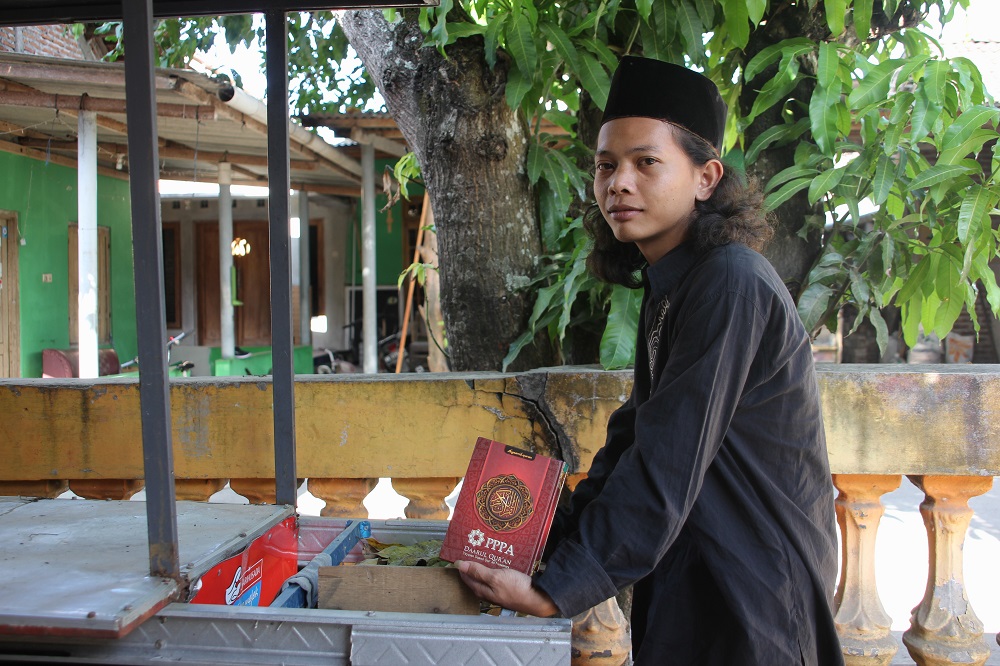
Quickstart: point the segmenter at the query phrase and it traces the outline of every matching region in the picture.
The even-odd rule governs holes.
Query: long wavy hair
[[[755,181],[748,181],[729,166],[725,166],[722,177],[709,200],[696,202],[689,234],[698,252],[704,252],[714,247],[734,242],[743,244],[759,252],[773,234],[773,227],[763,208],[763,196]],[[593,248],[587,259],[587,267],[595,277],[606,282],[637,288],[642,284],[636,274],[647,262],[634,242],[623,243],[617,239],[595,203],[590,206],[584,215],[584,227],[593,241]],[[679,146],[697,167],[719,157],[713,147],[704,139],[666,122],[671,127],[672,133]]]

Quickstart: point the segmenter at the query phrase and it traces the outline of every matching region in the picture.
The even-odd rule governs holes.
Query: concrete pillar
[[[221,162],[218,166],[218,176],[220,188],[218,214],[219,218],[220,314],[221,325],[220,329],[221,345],[221,354],[223,358],[235,358],[235,335],[233,297],[231,286],[233,259],[231,245],[233,238],[232,202],[231,187],[231,163]]]
[[[362,346],[363,373],[376,373],[378,368],[377,351],[376,252],[375,225],[375,192],[374,149],[371,144],[362,144],[362,284],[363,306],[363,342]]]
[[[298,247],[299,251],[299,260],[298,265],[299,273],[300,329],[300,339],[302,345],[311,345],[311,286],[310,275],[311,271],[310,258],[310,212],[308,192],[300,190],[298,200],[300,230]]]
[[[78,329],[79,353],[79,378],[97,378],[99,373],[98,358],[98,246],[97,223],[97,137],[96,112],[80,111],[78,118]]]

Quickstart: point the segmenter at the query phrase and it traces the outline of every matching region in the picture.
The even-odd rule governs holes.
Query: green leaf
[[[940,305],[934,314],[934,330],[940,339],[944,339],[952,328],[960,315],[965,304],[965,291],[959,283],[959,271],[954,262],[942,257],[938,267],[938,274],[935,283],[935,292],[940,301]]]
[[[873,202],[877,205],[883,204],[887,199],[894,182],[894,165],[890,158],[884,154],[879,154],[872,184],[873,190],[872,196]]]
[[[531,141],[528,148],[527,163],[528,176],[530,184],[534,185],[540,177],[545,159],[544,152],[545,149],[538,142]]]
[[[765,212],[771,212],[790,199],[797,193],[802,190],[808,188],[812,181],[812,178],[800,178],[785,184],[780,189],[766,197],[764,203]]]
[[[887,156],[891,156],[897,150],[905,128],[905,124],[901,122],[893,123],[891,121],[885,131],[882,142],[882,147],[883,153]]]
[[[961,165],[947,165],[937,164],[921,172],[918,176],[911,180],[907,187],[910,191],[932,186],[944,181],[953,179],[965,174],[970,170],[966,167]]]
[[[878,309],[872,308],[869,312],[869,319],[876,331],[876,340],[881,355],[885,354],[888,344],[888,327],[881,313]]]
[[[539,205],[539,212],[542,240],[545,248],[549,251],[557,248],[559,238],[565,224],[565,211],[557,195],[549,185],[547,181],[541,181],[537,186]]]
[[[635,345],[638,329],[638,317],[642,296],[641,290],[630,289],[621,285],[615,285],[612,292],[607,323],[600,345],[600,357],[602,366],[607,370],[623,369],[633,364],[635,355]]]
[[[772,177],[764,187],[764,192],[769,193],[775,188],[782,184],[797,178],[811,178],[818,174],[818,170],[814,167],[804,164],[795,164],[784,169]]]
[[[763,86],[755,99],[750,113],[744,121],[748,124],[759,115],[779,102],[784,103],[787,99],[788,95],[795,87],[797,80],[792,78],[782,71]]]
[[[835,142],[839,132],[835,110],[837,106],[841,104],[841,96],[838,83],[837,87],[831,88],[817,87],[809,102],[809,117],[812,134],[817,145],[824,154],[832,156]]]
[[[763,190],[765,194],[769,193],[782,184],[797,178],[802,178],[806,177],[811,178],[818,174],[818,168],[809,164],[795,164],[784,169],[776,174],[768,181]]]
[[[465,38],[476,35],[483,35],[486,31],[488,27],[477,24],[466,22],[452,22],[448,24],[448,34],[447,43],[452,45],[457,39]]]
[[[572,203],[573,197],[565,177],[565,171],[557,158],[562,155],[557,151],[545,150],[542,162],[542,169],[546,180],[556,197],[557,207],[556,212],[559,217],[564,216],[569,207]]]
[[[677,17],[686,48],[690,54],[704,53],[704,29],[700,18],[696,10],[689,2],[682,0],[677,13]]]
[[[986,289],[987,302],[995,316],[1000,316],[1000,286],[998,286],[995,273],[989,264],[989,256],[991,252],[987,251],[974,254],[972,261],[972,274],[983,283]]]
[[[920,322],[920,315],[922,308],[922,295],[918,292],[911,300],[906,302],[901,305],[901,324],[905,344],[912,348],[916,343],[918,337]]]
[[[744,73],[744,81],[750,82],[764,70],[784,57],[797,57],[816,49],[816,44],[805,37],[796,37],[774,44],[763,49],[747,63]]]
[[[714,23],[716,0],[692,0],[702,24],[705,26],[710,26]]]
[[[545,36],[548,41],[552,44],[555,50],[573,71],[578,71],[580,68],[580,60],[576,49],[566,34],[557,24],[549,22],[543,22],[539,24],[539,28]]]
[[[871,29],[871,22],[873,7],[873,0],[854,0],[853,9],[853,14],[855,30],[858,39],[864,42],[869,38]]]
[[[809,285],[799,298],[797,305],[797,311],[807,331],[811,332],[817,329],[822,322],[833,296],[833,290],[828,286],[818,283],[814,283]]]
[[[507,48],[524,78],[530,80],[534,77],[537,60],[537,50],[531,24],[529,19],[523,12],[514,19],[513,29],[507,34]]]
[[[752,164],[761,152],[774,144],[783,145],[801,136],[808,127],[808,119],[802,118],[793,124],[785,123],[769,127],[756,138],[746,153],[744,159],[745,164]]]
[[[890,125],[903,124],[909,117],[915,98],[914,94],[908,91],[904,91],[897,94],[894,99],[888,121]]]
[[[895,299],[895,303],[900,306],[908,302],[913,298],[914,294],[920,293],[922,286],[930,271],[932,261],[930,255],[923,255],[916,266],[910,273],[903,285],[897,293]]]
[[[506,99],[509,106],[513,109],[518,109],[525,96],[532,88],[532,81],[524,77],[517,68],[512,68],[509,72],[505,92]]]
[[[508,353],[502,361],[502,372],[506,372],[508,367],[516,358],[523,349],[525,347],[531,343],[534,338],[535,332],[531,330],[526,330],[510,345]],[[554,320],[554,312],[552,317]]]
[[[582,286],[588,278],[586,271],[586,253],[578,251],[583,248],[579,248],[574,254],[574,261],[570,272],[563,281],[563,295],[561,312],[557,327],[560,342],[564,339],[565,331],[571,320],[572,307]]]
[[[610,77],[595,57],[589,53],[581,52],[580,56],[581,66],[579,72],[580,83],[590,95],[597,107],[603,110],[607,102],[607,98],[610,86]]]
[[[636,0],[636,8],[643,21],[648,23],[653,4],[653,0]]]
[[[988,219],[988,214],[995,206],[1000,196],[992,190],[977,184],[972,184],[961,204],[957,225],[958,239],[963,243],[967,242],[971,235],[974,239],[978,234],[979,227]]]
[[[834,169],[828,169],[821,172],[815,177],[809,187],[808,194],[808,200],[810,204],[814,204],[828,192],[837,186],[842,179],[845,173],[845,168],[838,168]]]
[[[897,75],[896,82],[896,89],[900,89],[905,82],[931,58],[925,54],[912,56],[904,60],[905,64],[900,69]]]
[[[942,144],[942,150],[946,150],[960,144],[970,138],[974,132],[989,123],[995,126],[998,118],[1000,118],[1000,110],[991,107],[977,106],[962,113],[946,130]]]
[[[767,0],[746,0],[746,3],[748,11],[749,19],[754,26],[757,26],[760,22],[763,16],[767,6]]]
[[[568,134],[573,135],[575,131],[576,121],[576,117],[566,112],[554,109],[550,109],[543,114],[544,119],[562,128]]]
[[[928,136],[932,128],[940,115],[942,108],[940,104],[932,102],[928,96],[926,91],[922,86],[917,94],[911,119],[910,141],[914,144]]]
[[[951,72],[951,67],[946,61],[936,60],[932,60],[927,63],[924,77],[922,82],[921,87],[931,102],[937,105],[943,105],[944,101],[944,90]]]
[[[750,31],[748,8],[744,0],[726,0],[723,6],[725,17],[725,24],[731,38],[736,47],[743,50],[747,45],[749,41]]]
[[[836,45],[828,42],[822,42],[819,47],[819,51],[817,71],[817,78],[819,86],[825,88],[831,88],[836,81],[839,64],[839,53]]]
[[[825,0],[825,11],[828,25],[833,36],[838,36],[844,31],[845,23],[845,17],[847,9],[847,0]]]
[[[989,141],[995,141],[998,137],[997,131],[990,129],[975,129],[970,137],[960,143],[943,150],[938,158],[937,163],[942,164],[956,164],[961,163],[968,158],[975,157],[982,149],[984,144]],[[975,171],[980,170],[977,164]]]
[[[594,38],[587,38],[580,41],[585,48],[596,56],[608,71],[614,71],[618,65],[618,57],[607,46],[604,42]]]
[[[878,64],[868,72],[848,97],[848,103],[851,108],[856,110],[887,98],[891,81],[896,71],[904,64],[904,60],[891,59]]]

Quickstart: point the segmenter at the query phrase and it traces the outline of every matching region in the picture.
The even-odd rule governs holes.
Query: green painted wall
[[[17,212],[21,244],[19,250],[19,266],[21,341],[21,372],[23,377],[41,377],[41,351],[46,348],[69,348],[68,226],[77,220],[77,177],[74,169],[30,158],[0,152],[0,209]],[[129,189],[126,181],[98,176],[98,224],[111,228],[111,306],[112,344],[122,360],[134,357],[137,352]],[[52,282],[42,282],[42,274],[52,274]]]

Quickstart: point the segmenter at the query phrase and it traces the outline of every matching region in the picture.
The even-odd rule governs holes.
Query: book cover
[[[479,562],[494,568],[509,568],[532,574],[538,566],[568,467],[561,461],[480,437],[476,443],[452,519],[448,527],[441,552],[441,558],[450,561],[462,559]]]

